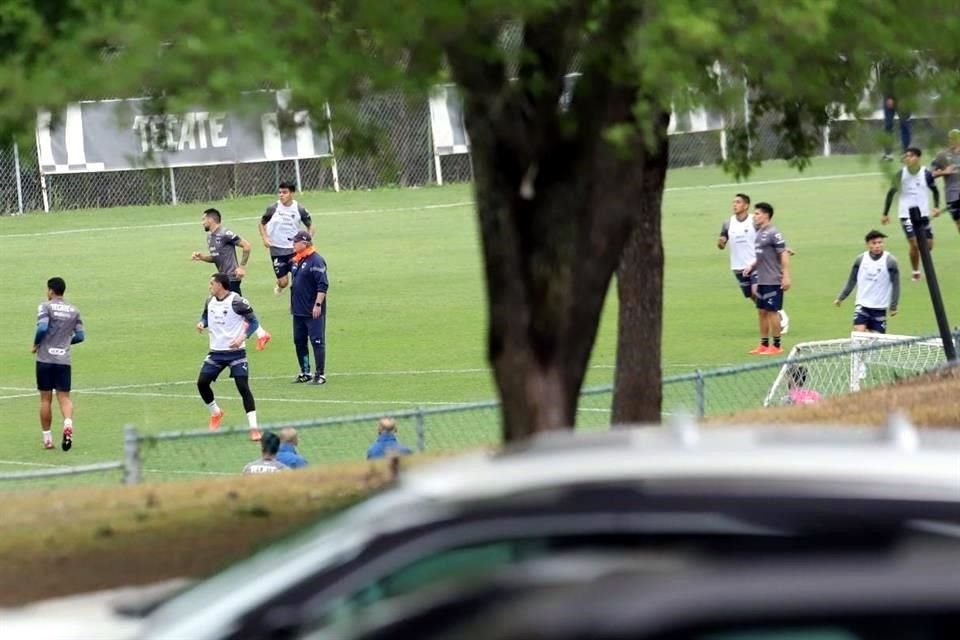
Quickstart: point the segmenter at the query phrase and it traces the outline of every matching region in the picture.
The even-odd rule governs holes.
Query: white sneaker
[[[778,311],[781,327],[781,335],[787,334],[789,330],[790,320],[788,314],[783,310]]]

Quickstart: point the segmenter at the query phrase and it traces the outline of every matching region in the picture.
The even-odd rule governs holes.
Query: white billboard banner
[[[153,167],[177,167],[289,160],[333,156],[329,131],[315,131],[306,111],[293,113],[293,126],[281,129],[279,120],[288,99],[282,91],[244,94],[242,107],[235,112],[219,112],[196,108],[177,113],[158,115],[147,112],[147,99],[130,99],[71,103],[55,120],[49,111],[38,114],[37,141],[40,169],[43,174],[132,170]]]

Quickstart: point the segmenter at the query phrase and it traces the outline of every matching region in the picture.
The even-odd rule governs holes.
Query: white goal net
[[[946,362],[942,343],[939,339],[921,338],[909,336],[859,332],[852,332],[849,338],[798,343],[790,352],[764,401],[764,407],[791,403],[791,395],[801,390],[816,397],[827,397],[859,391],[860,389],[915,376],[935,368]]]

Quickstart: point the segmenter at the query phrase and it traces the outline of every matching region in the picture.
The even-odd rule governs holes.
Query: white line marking
[[[174,228],[178,227],[199,226],[199,221],[149,224],[137,226],[133,225],[83,228],[28,233],[0,234],[0,239],[7,238],[25,238],[58,235],[66,235],[86,233],[97,233],[143,229]],[[338,210],[313,214],[316,217],[323,217],[347,215],[390,213],[416,211],[473,206],[473,200],[460,202],[403,207],[376,209]],[[244,221],[259,220],[262,216],[246,217],[230,218],[231,223]]]
[[[751,187],[757,185],[762,185],[794,183],[867,177],[884,175],[879,172],[865,172],[861,173],[840,174],[820,176],[812,176],[772,180],[752,181],[736,182],[666,188],[664,192],[689,191],[707,189],[732,188],[737,187]]]
[[[754,181],[720,183],[666,188],[664,192],[673,192],[742,187],[763,185],[797,183],[880,176],[881,172],[854,173]],[[154,224],[83,228],[26,233],[0,234],[0,238],[25,238],[47,236],[134,230],[199,226],[197,221],[191,222],[163,223]],[[378,209],[350,209],[321,212],[313,215],[320,217],[365,214],[391,213],[474,206],[474,201],[462,201],[460,202]],[[261,216],[231,218],[231,222],[258,220]]]
[[[147,468],[143,470],[150,473],[186,474],[193,475],[222,475],[227,476],[240,475],[240,472],[232,473],[226,472],[195,470],[175,470]],[[44,463],[31,462],[7,460],[0,460],[0,466],[5,465],[34,467],[47,468],[69,468],[74,465],[63,465]],[[111,472],[118,470],[111,469]]]
[[[472,403],[468,401],[416,401],[394,400],[354,400],[332,399],[292,398],[264,398],[257,396],[256,401],[262,402],[298,403],[313,404],[372,405],[393,405],[427,406],[455,406]],[[101,391],[88,390],[83,393],[87,395],[97,395],[135,397],[173,398],[198,399],[198,394],[187,394],[147,392]],[[239,400],[240,396],[218,395],[218,399],[231,400]]]

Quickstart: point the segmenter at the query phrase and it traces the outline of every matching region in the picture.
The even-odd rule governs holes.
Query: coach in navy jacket
[[[305,231],[299,231],[292,238],[295,254],[291,260],[291,312],[293,319],[293,336],[300,372],[294,382],[321,385],[326,383],[325,370],[325,326],[327,311],[326,297],[329,286],[326,261],[314,249],[311,235]],[[308,340],[313,348],[315,363],[315,374],[311,377]]]

